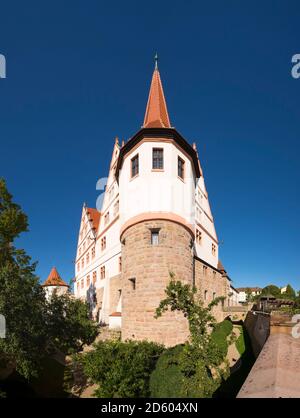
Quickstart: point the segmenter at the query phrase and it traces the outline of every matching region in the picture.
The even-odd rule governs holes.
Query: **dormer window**
[[[136,156],[131,159],[131,179],[139,174],[139,155],[137,154]]]
[[[153,148],[152,159],[152,169],[155,170],[163,170],[164,166],[163,149],[161,148]]]

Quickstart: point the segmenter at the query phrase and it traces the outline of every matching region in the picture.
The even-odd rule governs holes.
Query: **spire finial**
[[[158,68],[158,56],[157,51],[154,58],[155,62],[155,70],[159,69]]]
[[[161,84],[160,74],[158,70],[158,56],[156,52],[154,59],[155,59],[155,67],[152,78],[148,99],[144,120],[143,127],[146,128],[152,128],[156,127],[171,128],[170,122],[168,114],[167,107],[163,91],[162,82]]]

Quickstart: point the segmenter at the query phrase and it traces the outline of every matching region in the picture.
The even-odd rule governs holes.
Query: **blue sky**
[[[18,241],[38,263],[37,273],[44,280],[54,264],[67,281],[74,275],[74,259],[82,202],[94,207],[97,196],[95,185],[98,178],[106,176],[115,137],[129,139],[142,124],[153,66],[153,55],[158,50],[160,70],[172,123],[187,140],[197,143],[219,238],[221,258],[236,286],[276,284],[283,285],[288,282],[300,290],[299,256],[300,252],[299,187],[300,117],[300,79],[291,78],[291,57],[300,51],[300,5],[298,1],[166,1],[57,1],[35,1],[17,2],[13,0],[1,4],[0,51],[7,59],[7,78],[0,81],[0,175],[6,179],[9,189],[29,216],[30,231]]]

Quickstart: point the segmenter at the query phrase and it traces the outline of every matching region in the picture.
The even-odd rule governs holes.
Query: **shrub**
[[[150,387],[151,397],[160,398],[167,398],[182,397],[182,385],[184,376],[181,370],[181,358],[184,346],[183,345],[179,345],[168,349],[163,352],[157,361],[155,369],[152,373],[150,379]]]
[[[163,350],[163,346],[154,343],[143,341],[142,342],[132,341],[123,342],[119,341],[105,341],[95,344],[93,351],[83,355],[82,360],[83,369],[86,376],[94,383],[99,385],[95,393],[96,397],[146,397],[150,395],[149,386],[149,381],[150,375],[154,368],[157,360]]]
[[[221,326],[216,327],[216,322],[211,309],[224,299],[223,297],[215,298],[206,308],[203,304],[203,301],[200,299],[196,288],[175,279],[175,275],[170,273],[171,278],[170,282],[165,290],[166,297],[160,303],[156,311],[156,318],[160,317],[168,310],[182,312],[188,321],[190,334],[189,342],[186,343],[175,364],[178,365],[178,369],[174,368],[174,362],[169,365],[171,370],[167,374],[166,367],[161,373],[165,372],[165,376],[170,375],[171,381],[168,385],[171,391],[172,383],[174,379],[174,374],[180,375],[181,372],[184,377],[179,379],[180,385],[174,387],[173,391],[178,397],[178,390],[181,397],[193,397],[202,398],[211,397],[221,383],[223,379],[227,378],[229,369],[226,358],[227,350],[227,334],[231,325],[226,323]],[[212,338],[212,334],[208,329],[217,327],[219,331],[215,336],[216,342]],[[220,348],[217,336],[222,335],[219,338],[225,346]]]

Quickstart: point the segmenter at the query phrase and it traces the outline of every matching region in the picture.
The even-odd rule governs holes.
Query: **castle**
[[[77,247],[74,286],[75,297],[87,300],[94,318],[112,328],[120,327],[122,339],[152,340],[170,346],[184,342],[188,336],[188,323],[180,312],[168,312],[158,319],[154,319],[154,312],[165,295],[164,291],[170,280],[170,271],[182,282],[196,286],[205,305],[220,295],[226,299],[213,310],[216,320],[223,320],[223,307],[233,303],[231,281],[219,259],[219,245],[203,174],[195,144],[191,144],[171,125],[156,59],[143,125],[141,129],[127,142],[115,142],[101,210],[83,206]]]

